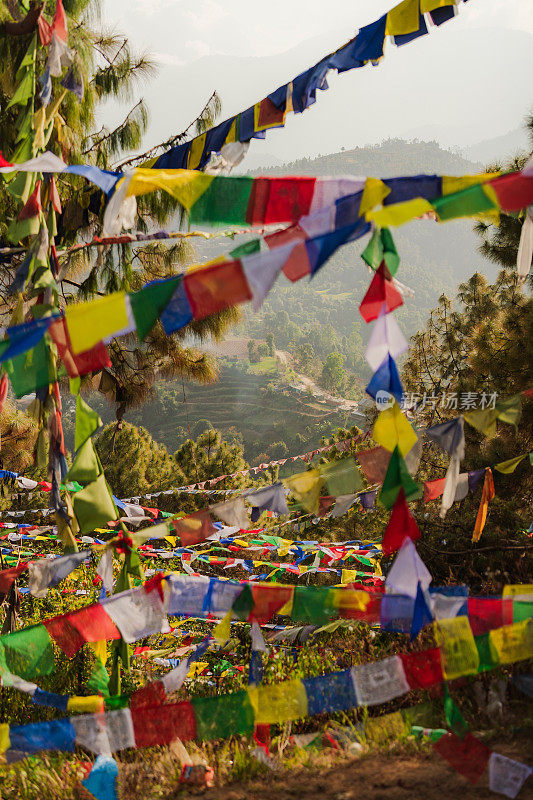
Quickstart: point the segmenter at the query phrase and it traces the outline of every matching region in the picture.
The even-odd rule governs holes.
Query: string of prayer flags
[[[383,56],[385,38],[388,34],[399,47],[429,32],[421,8],[419,13],[418,3],[411,0],[408,4],[403,2],[375,21],[361,28],[354,38],[249,108],[201,134],[190,141],[175,146],[154,160],[152,168],[165,170],[179,168],[204,169],[214,154],[219,154],[219,158],[213,161],[214,167],[233,165],[241,160],[246,147],[252,138],[265,138],[267,129],[284,126],[287,112],[301,113],[316,102],[317,91],[328,89],[327,74],[332,69],[340,73],[363,67],[367,63],[378,64]],[[433,8],[431,3],[428,12],[432,23],[439,25],[456,15],[457,8]]]
[[[489,502],[495,497],[495,492],[492,472],[490,468],[487,467],[485,471],[485,476],[481,500],[475,523],[472,541],[475,542],[479,541],[482,532],[484,528],[487,516]]]

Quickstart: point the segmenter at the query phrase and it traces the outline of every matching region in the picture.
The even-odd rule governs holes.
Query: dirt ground
[[[304,797],[308,800],[433,800],[485,800],[504,796],[495,794],[489,790],[488,769],[474,787],[453,769],[434,751],[407,756],[387,753],[373,754],[364,757],[342,761],[322,771],[315,766],[308,770],[276,772],[245,782],[207,790],[202,796],[206,800],[280,800]],[[530,738],[509,743],[502,741],[490,743],[491,749],[508,757],[527,763],[533,762],[533,744]],[[533,776],[529,777],[518,796],[518,800],[533,800]]]

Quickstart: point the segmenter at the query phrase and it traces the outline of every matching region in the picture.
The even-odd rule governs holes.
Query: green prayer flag
[[[178,285],[182,279],[181,275],[168,280],[157,281],[138,292],[129,294],[129,297],[139,339],[143,341],[158,320],[162,312],[168,304]]]
[[[95,666],[86,686],[91,694],[99,694],[106,698],[109,696],[109,676],[103,663],[97,657]]]
[[[479,635],[474,638],[475,645],[478,653],[479,659],[478,673],[493,669],[499,665],[499,660],[498,655],[491,641],[490,633]]]
[[[57,377],[55,361],[53,357],[47,335],[45,335],[41,341],[33,348],[11,359],[6,360],[3,365],[9,377],[14,394],[18,398],[32,393],[56,381]]]
[[[334,461],[319,465],[319,470],[322,477],[326,483],[328,493],[334,497],[355,493],[363,487],[363,483],[356,465],[353,458],[345,458],[338,461]]]
[[[102,422],[97,412],[92,410],[78,393],[76,401],[75,439],[75,450],[77,451],[85,442],[89,438],[102,426]]]
[[[518,623],[533,618],[533,597],[531,601],[522,601],[514,600],[513,605],[513,623]]]
[[[501,421],[515,426],[516,427],[521,418],[522,412],[522,398],[520,393],[513,396],[499,400],[496,404],[497,418]]]
[[[244,588],[235,601],[232,608],[234,615],[241,620],[247,620],[254,606],[254,602],[251,587],[247,584],[245,584]]]
[[[83,484],[88,484],[96,480],[102,474],[102,469],[91,439],[89,437],[79,449],[67,476],[70,481],[77,481]]]
[[[491,199],[485,191],[482,184],[475,184],[467,188],[432,200],[431,203],[434,206],[440,221],[447,221],[456,218],[466,216],[474,216],[498,209],[498,205]]]
[[[261,247],[261,243],[259,239],[255,239],[244,243],[245,244],[240,245],[231,251],[230,251],[229,255],[234,259],[240,259],[242,256],[251,255],[259,252]]]
[[[294,592],[291,619],[296,622],[300,621],[314,624],[323,625],[339,612],[335,606],[333,601],[334,594],[329,587],[300,587],[296,586]]]
[[[387,470],[379,496],[379,500],[384,507],[388,509],[392,508],[397,498],[400,488],[404,489],[406,500],[409,501],[419,498],[422,494],[422,487],[414,481],[409,472],[405,462],[400,453],[397,445],[391,456]]]
[[[10,684],[9,676],[5,674],[6,670],[26,680],[31,680],[40,676],[50,674],[55,667],[52,642],[45,626],[40,623],[9,634],[4,636],[0,637],[0,672],[5,686]]]
[[[118,518],[118,513],[103,474],[83,489],[75,494],[73,498],[73,509],[82,534],[89,533],[110,521]]]
[[[368,265],[375,270],[379,269],[380,264],[384,261],[391,275],[394,276],[398,270],[400,258],[395,246],[392,236],[388,228],[376,228],[371,238],[361,256]]]
[[[241,225],[246,223],[248,206],[253,184],[253,178],[246,176],[239,176],[235,177],[225,177],[221,180],[215,178],[206,190],[192,207],[190,213],[190,224],[206,224],[212,227],[218,225]]]
[[[254,729],[254,712],[247,691],[239,691],[230,694],[208,697],[196,697],[191,699],[196,719],[197,739],[202,741],[207,740],[227,738],[234,735],[244,735],[252,733]]]
[[[445,684],[445,689],[444,706],[446,722],[449,729],[457,736],[464,738],[468,732],[468,727],[460,711],[449,693],[447,684]]]

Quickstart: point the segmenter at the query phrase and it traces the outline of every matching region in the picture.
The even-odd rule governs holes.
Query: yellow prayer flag
[[[215,639],[220,646],[226,643],[230,637],[231,633],[231,619],[232,613],[231,608],[223,618],[220,622],[215,628],[213,634]]]
[[[101,341],[123,332],[136,329],[129,308],[129,299],[123,290],[85,303],[66,306],[65,317],[72,348],[74,355],[90,349]]]
[[[529,619],[518,623],[501,627],[490,632],[490,641],[497,653],[501,663],[513,663],[517,661],[529,659],[533,657],[533,620]]]
[[[380,227],[399,226],[415,218],[434,211],[433,207],[428,200],[421,198],[414,198],[414,199],[390,205],[376,211],[371,211],[366,214],[367,221],[371,221]]]
[[[468,175],[456,177],[454,176],[442,176],[442,194],[447,195],[452,194],[477,184],[484,183],[497,177],[502,173],[498,172],[491,173],[483,173],[475,175]]]
[[[224,144],[227,144],[236,142],[236,123],[237,119],[235,118],[230,128],[227,136],[226,137]]]
[[[190,666],[187,678],[191,678],[196,677],[202,673],[205,668],[209,666],[208,662],[197,661],[199,662],[193,662]]]
[[[525,454],[500,463],[495,465],[495,469],[502,473],[507,474],[513,473],[522,460],[527,456]]]
[[[400,453],[403,457],[408,453],[417,442],[418,438],[412,427],[405,416],[402,412],[398,404],[395,400],[393,406],[380,412],[374,424],[372,437],[376,442],[391,452],[398,446]]]
[[[318,470],[314,469],[287,478],[282,481],[285,486],[291,491],[297,501],[310,513],[316,513],[318,510],[318,504],[321,487],[323,482],[320,474]]]
[[[406,723],[401,713],[399,711],[376,718],[368,718],[364,727],[364,731],[366,739],[378,744],[386,744],[393,740],[395,741],[407,732],[406,727]]]
[[[396,6],[388,12],[386,22],[386,34],[391,36],[408,34],[417,31],[419,27],[419,0],[405,0]]]
[[[357,571],[349,569],[343,569],[341,575],[341,584],[345,585],[351,582],[355,582],[357,578]]]
[[[96,642],[90,642],[88,643],[97,658],[105,665],[107,658],[107,640],[101,640]]]
[[[496,435],[496,422],[498,415],[497,409],[485,409],[464,413],[464,417],[467,422],[487,437],[491,438]]]
[[[380,206],[385,198],[390,194],[391,190],[382,180],[370,177],[366,179],[360,204],[359,215],[361,216],[366,213],[372,211],[376,206]]]
[[[131,178],[128,188],[128,196],[138,196],[158,190],[163,190],[175,198],[184,207],[189,210],[194,204],[205,192],[216,177],[190,169],[150,169],[136,168]]]
[[[308,712],[307,694],[301,680],[298,679],[268,686],[250,687],[247,692],[254,711],[255,724],[274,724],[297,719],[306,716]]]
[[[0,723],[0,754],[2,754],[9,749],[11,744],[9,734],[9,724],[5,723]]]
[[[192,170],[197,168],[200,163],[204,149],[206,140],[206,133],[204,133],[192,140],[188,156],[188,162],[187,164],[188,168]]]
[[[338,608],[339,612],[344,611],[365,611],[370,601],[370,597],[368,593],[362,590],[342,589],[336,589],[332,588],[330,596],[334,606]]]
[[[503,590],[502,594],[503,598],[508,598],[510,597],[517,600],[522,599],[526,601],[533,600],[533,584],[520,584],[516,585],[506,585]]]
[[[291,587],[291,593],[289,598],[279,611],[278,614],[281,615],[286,615],[290,616],[292,612],[294,597],[294,587]]]
[[[441,620],[434,624],[435,639],[439,647],[443,674],[447,680],[452,680],[460,676],[477,673],[479,665],[479,656],[468,618],[463,616]]]
[[[104,701],[102,696],[98,695],[84,697],[80,696],[75,696],[69,697],[67,704],[67,711],[70,712],[93,713],[104,713]]]

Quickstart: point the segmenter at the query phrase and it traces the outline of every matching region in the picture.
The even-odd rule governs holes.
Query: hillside
[[[188,438],[195,438],[210,426],[222,431],[225,439],[242,443],[246,459],[252,463],[279,458],[311,449],[319,444],[321,437],[336,427],[343,427],[363,422],[361,417],[349,412],[339,410],[336,404],[315,399],[296,390],[284,380],[274,386],[275,373],[251,374],[234,365],[223,363],[218,383],[207,386],[178,382],[160,382],[156,397],[141,408],[128,412],[126,419],[137,426],[144,426],[155,440],[165,445],[171,454]],[[90,396],[90,405],[98,411],[106,425],[114,419],[112,410],[99,394]],[[73,444],[73,410],[66,405],[64,415],[67,445]]]

